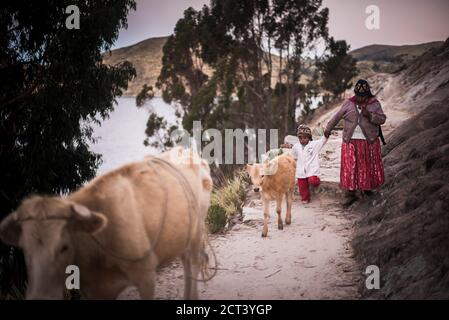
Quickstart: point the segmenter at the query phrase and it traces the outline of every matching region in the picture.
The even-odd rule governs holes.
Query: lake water
[[[143,143],[146,137],[145,133],[147,120],[152,111],[163,117],[170,123],[176,123],[175,111],[174,107],[164,102],[161,97],[156,97],[141,108],[137,108],[135,104],[135,98],[119,98],[114,110],[106,120],[102,121],[101,126],[93,125],[94,131],[93,136],[99,139],[96,144],[91,144],[91,150],[96,153],[101,154],[103,162],[96,173],[99,175],[127,163],[140,160],[146,155],[155,154],[160,152],[151,146],[146,147]],[[312,108],[315,108],[319,101],[317,98],[313,103]]]
[[[96,125],[93,126],[94,130],[93,136],[99,139],[96,144],[91,144],[91,150],[96,153],[101,154],[103,162],[98,169],[97,174],[102,174],[129,162],[141,160],[145,155],[158,153],[152,146],[145,147],[143,143],[146,137],[145,131],[148,118],[151,112],[155,112],[160,116],[162,116],[170,122],[175,122],[174,108],[163,101],[162,98],[156,97],[140,109],[135,106],[135,98],[119,98],[114,110],[107,119],[102,122],[100,126]]]

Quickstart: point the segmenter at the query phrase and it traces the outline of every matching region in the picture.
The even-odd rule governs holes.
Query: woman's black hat
[[[356,96],[361,97],[373,97],[370,87],[367,81],[363,79],[359,79],[361,80],[358,80],[354,88],[354,92]]]

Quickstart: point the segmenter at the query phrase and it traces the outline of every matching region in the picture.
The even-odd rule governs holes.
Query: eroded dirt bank
[[[449,121],[449,40],[440,48],[433,49],[414,61],[409,67],[396,77],[396,82],[400,85],[397,89],[402,95],[403,108],[408,107],[413,110],[420,110],[416,115],[403,123],[387,137],[387,146],[383,148],[386,182],[380,193],[357,203],[351,210],[359,216],[353,243],[357,258],[361,264],[375,264],[380,268],[381,290],[368,291],[361,288],[362,297],[381,299],[449,299]]]

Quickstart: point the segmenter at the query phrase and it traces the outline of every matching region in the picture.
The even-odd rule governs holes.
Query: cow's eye
[[[264,178],[264,175],[261,175],[261,178]]]

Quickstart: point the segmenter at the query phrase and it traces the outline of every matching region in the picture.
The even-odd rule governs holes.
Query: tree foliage
[[[350,47],[344,40],[336,41],[331,37],[328,44],[327,53],[318,64],[322,79],[322,88],[332,93],[334,98],[338,97],[352,86],[351,80],[358,74],[356,64],[356,60],[352,56],[348,54]]]
[[[163,49],[162,67],[156,87],[162,90],[162,96],[165,102],[181,105],[183,118],[182,124],[184,129],[191,130],[193,120],[201,120],[204,128],[259,128],[263,129],[278,128],[281,136],[295,131],[295,111],[300,97],[306,97],[307,87],[300,83],[301,76],[304,72],[304,53],[321,39],[327,40],[328,8],[321,8],[322,0],[248,0],[244,1],[222,0],[213,0],[199,11],[189,8],[184,13],[184,17],[177,22],[173,35],[169,37]],[[280,68],[273,67],[276,62]]]
[[[133,67],[127,62],[114,66],[102,65],[102,51],[108,50],[117,38],[119,30],[127,26],[126,17],[130,9],[135,9],[135,0],[119,0],[115,1],[47,0],[43,1],[3,0],[0,12],[0,160],[2,167],[0,174],[0,218],[10,213],[24,197],[32,193],[49,194],[63,194],[77,188],[93,176],[100,161],[100,155],[92,153],[89,149],[88,143],[93,140],[91,123],[105,118],[112,109],[115,98],[121,95],[128,82],[135,74]],[[22,259],[20,253],[0,243],[0,295],[7,298],[13,288],[23,289],[25,279]],[[70,5],[77,5],[81,11],[80,29],[68,30],[65,25],[67,15],[64,10]]]

